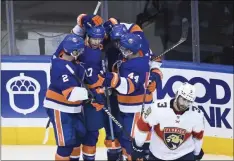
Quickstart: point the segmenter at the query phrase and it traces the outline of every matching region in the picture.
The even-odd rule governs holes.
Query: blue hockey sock
[[[122,160],[122,148],[118,148],[120,149],[108,149],[107,152],[107,157],[108,161],[113,161]]]

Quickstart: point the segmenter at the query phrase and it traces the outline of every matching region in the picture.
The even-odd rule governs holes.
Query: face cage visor
[[[124,47],[119,45],[119,49],[121,52],[123,56],[123,57],[127,59],[129,56],[133,55],[133,52],[128,49],[127,49]]]
[[[103,38],[89,38],[89,44],[92,48],[96,49],[100,47],[101,43],[102,45]]]
[[[77,57],[84,53],[84,48],[80,48],[82,49],[75,50],[70,53],[71,56],[75,57],[75,59],[79,58]]]

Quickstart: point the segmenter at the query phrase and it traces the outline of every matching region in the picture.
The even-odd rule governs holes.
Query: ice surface
[[[16,145],[18,146],[3,145],[5,146],[1,146],[1,159],[4,160],[54,160],[54,156],[56,149],[56,147],[54,146],[20,146]],[[233,157],[217,155],[214,155],[206,154],[203,159],[204,160],[233,160]],[[97,151],[96,156],[96,160],[106,160],[106,149],[104,148],[98,148]]]

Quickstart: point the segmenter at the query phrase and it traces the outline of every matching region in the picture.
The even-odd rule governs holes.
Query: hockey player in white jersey
[[[149,160],[200,160],[204,154],[202,148],[204,128],[204,116],[203,112],[193,105],[193,103],[196,97],[195,94],[195,87],[188,83],[183,83],[179,88],[174,99],[164,99],[156,101],[152,106],[147,108],[138,122],[135,133],[135,137],[132,142],[132,160],[143,158],[143,151],[142,147],[149,131],[152,133],[149,147],[150,151]]]

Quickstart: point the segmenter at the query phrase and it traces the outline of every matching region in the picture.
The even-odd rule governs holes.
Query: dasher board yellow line
[[[3,145],[42,145],[45,133],[45,128],[41,127],[1,127],[2,135],[1,141]],[[205,153],[210,154],[224,155],[233,156],[233,139],[222,138],[212,137],[205,136],[204,139],[203,149]],[[99,130],[100,134],[97,147],[104,147],[105,131],[104,129]],[[48,145],[55,145],[54,135],[53,128],[50,128],[49,138],[47,143],[45,144]]]

